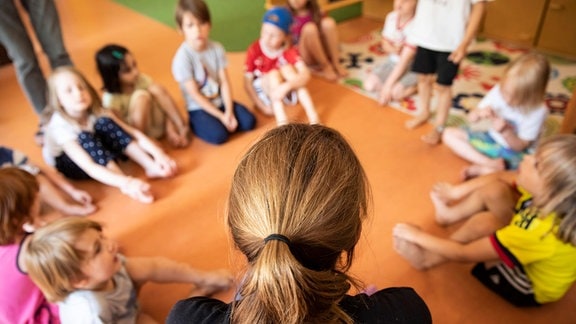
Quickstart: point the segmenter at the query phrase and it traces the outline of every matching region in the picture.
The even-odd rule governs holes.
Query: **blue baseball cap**
[[[291,12],[285,7],[279,6],[270,9],[266,12],[263,18],[263,23],[269,23],[275,25],[287,34],[290,32],[290,27],[293,21]]]

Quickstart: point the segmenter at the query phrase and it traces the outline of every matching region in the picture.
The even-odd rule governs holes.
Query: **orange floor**
[[[434,233],[447,236],[454,228],[443,229],[434,223],[432,205],[428,198],[429,189],[437,181],[457,181],[459,172],[466,164],[442,146],[429,147],[418,139],[430,126],[414,131],[405,131],[403,124],[407,116],[393,109],[380,107],[373,101],[341,86],[313,78],[309,87],[323,123],[342,132],[354,147],[365,168],[372,186],[373,206],[370,218],[366,224],[352,271],[362,281],[379,287],[400,286],[413,286],[429,305],[436,323],[576,323],[576,292],[574,288],[561,302],[535,309],[517,309],[485,289],[468,274],[472,264],[450,264],[425,272],[416,271],[392,250],[391,227],[398,222],[413,222]],[[180,165],[180,174],[173,179],[151,181],[157,200],[153,205],[140,204],[121,194],[118,190],[90,181],[76,183],[93,195],[100,210],[91,217],[105,223],[107,233],[120,242],[123,252],[129,256],[161,255],[183,261],[201,269],[228,268],[240,276],[244,263],[231,244],[223,221],[225,204],[232,173],[243,152],[261,135],[274,126],[274,120],[259,114],[257,130],[233,137],[229,143],[216,147],[195,139],[190,147],[182,150],[167,149]],[[125,45],[134,53],[141,69],[169,89],[180,106],[184,104],[170,71],[171,58],[182,39],[176,31],[107,0],[91,1],[59,0],[58,4],[66,43],[75,63],[88,77],[96,87],[100,86],[93,57],[96,50],[105,43],[113,42]],[[12,66],[0,67],[0,143],[23,151],[41,164],[40,148],[32,142],[38,121],[21,91]],[[171,306],[178,300],[186,296],[190,287],[182,284],[147,284],[140,294],[142,309],[162,322]],[[243,53],[229,53],[229,71],[236,99],[247,104],[248,99],[242,88],[242,69]],[[381,26],[382,22],[363,18],[340,24],[342,36],[351,37]],[[142,170],[131,164],[125,164],[126,171],[143,178]],[[302,109],[296,108],[289,112],[294,119],[306,121]],[[229,302],[233,291],[216,296]]]

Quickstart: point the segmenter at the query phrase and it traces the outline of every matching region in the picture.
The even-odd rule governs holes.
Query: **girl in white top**
[[[466,178],[501,170],[506,169],[516,169],[521,161],[523,156],[538,137],[547,115],[547,109],[543,102],[550,71],[549,63],[543,55],[534,53],[529,53],[518,58],[509,65],[499,85],[494,86],[480,103],[477,109],[473,110],[468,117],[471,122],[476,122],[482,119],[490,120],[491,128],[487,131],[473,131],[465,129],[452,127],[446,128],[442,136],[442,141],[458,155],[473,163],[463,172]]]
[[[174,176],[177,170],[176,163],[145,135],[136,129],[126,124],[111,114],[104,111],[96,91],[79,71],[71,67],[63,67],[55,70],[49,79],[49,105],[53,113],[47,126],[45,142],[43,149],[44,158],[48,164],[54,166],[68,178],[81,179],[93,178],[98,181],[118,188],[125,194],[141,202],[149,203],[154,200],[149,184],[136,178],[125,175],[115,160],[125,155],[141,165],[149,178],[164,178]]]

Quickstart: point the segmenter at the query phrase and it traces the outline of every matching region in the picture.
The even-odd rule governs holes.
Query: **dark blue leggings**
[[[221,144],[227,141],[230,134],[224,125],[218,119],[201,109],[188,112],[191,130],[195,135],[209,143],[214,144]],[[233,106],[233,111],[238,123],[237,131],[245,131],[252,130],[255,126],[256,120],[253,114],[244,106],[234,101]],[[224,111],[224,105],[218,108],[222,111]]]
[[[94,162],[105,167],[111,161],[116,159],[122,156],[125,149],[132,142],[132,137],[114,121],[107,117],[102,117],[96,120],[94,127],[94,133],[90,132],[84,131],[79,134],[78,138],[78,142],[86,152],[90,155]],[[74,179],[90,179],[90,176],[64,153],[56,158],[56,169],[69,178]]]

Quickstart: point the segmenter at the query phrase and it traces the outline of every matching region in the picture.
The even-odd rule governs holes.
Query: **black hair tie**
[[[286,236],[279,234],[271,234],[264,239],[264,242],[267,243],[268,241],[275,240],[283,242],[289,246],[290,246],[290,241]]]

